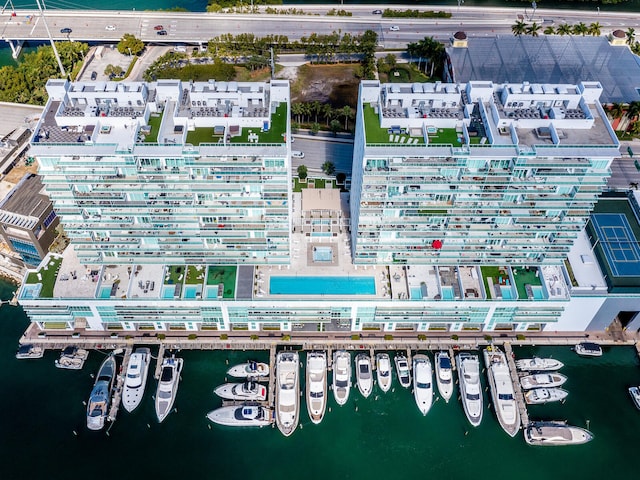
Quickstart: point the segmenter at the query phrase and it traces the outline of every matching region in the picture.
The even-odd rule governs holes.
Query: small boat
[[[480,376],[480,365],[478,356],[473,354],[465,353],[461,353],[456,356],[458,375],[460,381],[461,399],[466,416],[472,426],[477,427],[481,423],[483,412],[483,400]]]
[[[223,399],[249,401],[264,401],[267,396],[267,387],[256,382],[248,381],[243,383],[226,383],[219,386],[214,389],[214,393]]]
[[[240,405],[236,406],[228,406],[219,408],[212,411],[207,414],[207,418],[214,423],[227,426],[233,426],[248,427],[255,426],[260,427],[270,425],[273,421],[273,415],[271,410],[265,407],[257,405]]]
[[[227,371],[227,375],[238,378],[259,377],[264,377],[269,375],[269,366],[265,363],[258,362],[250,361],[246,363],[234,366]]]
[[[307,393],[307,408],[310,419],[314,424],[319,424],[322,420],[326,410],[327,396],[327,360],[325,352],[309,352],[307,355],[306,379]]]
[[[488,376],[494,409],[501,427],[512,437],[516,435],[520,427],[520,414],[515,399],[514,386],[512,382],[508,365],[505,354],[494,345],[484,349],[483,353]]]
[[[275,413],[277,426],[283,435],[289,436],[294,432],[297,427],[299,419],[300,393],[299,368],[299,357],[297,352],[291,351],[282,351],[277,354],[276,359],[276,392],[275,396],[276,406]]]
[[[414,397],[417,405],[420,411],[423,415],[427,414],[432,405],[433,399],[433,390],[432,379],[433,375],[431,361],[427,355],[419,354],[413,355],[413,365]]]
[[[373,385],[373,381],[371,359],[368,354],[358,354],[355,359],[356,369],[356,379],[358,388],[363,397],[367,398],[371,393]]]
[[[87,404],[87,427],[91,430],[99,430],[103,428],[107,417],[109,408],[111,401],[111,394],[116,373],[116,361],[114,355],[110,354],[102,363],[99,370]]]
[[[180,375],[183,365],[183,359],[172,356],[163,359],[160,377],[155,398],[155,408],[158,421],[161,422],[166,418],[171,411],[176,397],[180,379]]]
[[[564,364],[558,360],[551,358],[546,358],[535,357],[531,358],[516,360],[516,366],[518,370],[525,371],[553,371],[558,370],[564,366]]]
[[[406,356],[403,354],[397,354],[394,359],[395,362],[398,379],[402,387],[407,388],[411,385],[411,377],[410,368]]]
[[[390,358],[387,353],[378,353],[376,356],[376,369],[377,379],[378,385],[383,392],[386,392],[390,390],[392,379]]]
[[[550,421],[548,422],[535,422],[527,426],[524,430],[524,436],[526,443],[530,445],[546,446],[577,445],[587,443],[593,439],[593,434],[587,430],[582,428],[568,425],[564,422],[558,422]]]
[[[636,408],[640,410],[640,386],[631,386],[633,387],[629,387],[628,391],[636,407]]]
[[[453,370],[451,360],[447,351],[438,351],[435,356],[436,382],[440,395],[447,403],[451,397],[453,392]]]
[[[591,342],[583,342],[578,344],[574,347],[574,351],[579,355],[582,356],[597,357],[602,356],[603,352],[601,347],[599,344]]]
[[[558,373],[546,373],[542,374],[536,374],[524,376],[519,380],[523,389],[527,390],[535,388],[547,388],[558,387],[562,385],[566,382],[567,378],[566,376]]]
[[[127,368],[122,398],[123,406],[127,412],[131,412],[139,406],[143,397],[146,385],[151,357],[151,352],[149,348],[138,348],[131,354]]]
[[[87,350],[74,346],[68,346],[63,349],[59,358],[54,361],[55,365],[57,368],[77,370],[82,368],[87,358],[89,353]]]
[[[338,405],[343,405],[347,402],[351,385],[351,365],[350,361],[351,357],[349,352],[345,351],[337,351],[334,353],[333,366],[333,391],[335,400]]]
[[[568,392],[566,390],[558,388],[535,388],[525,392],[524,394],[525,400],[527,404],[541,404],[565,400],[564,399],[568,396]]]
[[[32,344],[23,344],[25,345],[20,345],[18,350],[15,355],[17,359],[33,359],[42,358],[44,354],[44,350],[41,346]]]

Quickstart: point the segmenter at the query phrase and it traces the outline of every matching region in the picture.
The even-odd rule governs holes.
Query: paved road
[[[306,135],[294,135],[295,142],[292,145],[292,150],[302,151],[305,155],[304,159],[296,158],[292,158],[292,171],[295,176],[299,165],[305,165],[310,172],[314,173],[315,176],[322,171],[322,165],[325,161],[329,161],[333,162],[336,168],[335,173],[344,172],[350,179],[352,170],[352,165],[353,145],[352,141],[336,141],[330,138],[314,137]]]

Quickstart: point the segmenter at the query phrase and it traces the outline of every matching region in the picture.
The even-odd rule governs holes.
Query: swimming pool
[[[509,286],[500,286],[503,301],[504,300],[513,300],[514,298],[512,290]]]
[[[176,287],[175,285],[164,286],[162,293],[162,298],[165,299],[172,299],[175,297]]]
[[[541,300],[545,298],[543,290],[541,286],[532,286],[531,288],[533,296],[533,299],[537,300]]]
[[[199,285],[186,285],[184,288],[183,298],[188,299],[193,299],[197,298],[197,295],[202,291],[200,290],[201,286]]]
[[[105,286],[101,287],[99,292],[99,296],[98,298],[102,299],[106,299],[111,297],[111,287],[109,286]]]
[[[375,295],[375,277],[336,277],[332,276],[320,277],[298,276],[293,277],[289,276],[275,276],[270,278],[269,293],[273,295]]]
[[[421,288],[419,287],[412,286],[410,289],[410,296],[411,300],[421,300],[423,297]]]
[[[333,258],[333,251],[332,247],[326,247],[313,247],[313,262],[332,262]]]
[[[455,298],[454,290],[452,286],[442,286],[442,300],[454,300]]]

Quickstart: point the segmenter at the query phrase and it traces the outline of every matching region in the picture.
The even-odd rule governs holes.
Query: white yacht
[[[334,397],[338,405],[345,405],[348,399],[351,385],[351,365],[350,361],[351,357],[350,353],[346,351],[334,351],[333,366],[333,389]]]
[[[499,422],[501,426],[509,435],[513,437],[517,434],[520,427],[520,416],[517,404],[515,399],[514,386],[512,382],[506,357],[504,353],[494,346],[490,346],[483,351],[492,397],[492,402]]]
[[[357,355],[355,360],[356,368],[356,379],[358,388],[363,397],[367,398],[371,393],[373,385],[373,380],[371,358],[366,354],[362,353]]]
[[[480,363],[477,355],[468,353],[461,353],[456,356],[456,360],[460,384],[461,398],[465,413],[472,426],[476,427],[481,423],[483,412],[483,400],[481,383],[480,378]]]
[[[20,345],[18,350],[16,353],[16,359],[31,359],[42,358],[44,354],[44,350],[41,346],[32,344],[23,344],[25,345]]]
[[[568,392],[566,390],[558,388],[535,388],[525,392],[524,394],[525,400],[527,404],[541,404],[565,400],[564,399],[568,396]]]
[[[640,410],[640,386],[631,386],[633,387],[629,387],[628,391],[636,407],[636,408]]]
[[[299,368],[299,357],[297,352],[291,351],[282,351],[277,354],[276,361],[276,393],[275,397],[276,405],[276,424],[283,435],[288,436],[294,432],[298,424],[299,419],[300,393]]]
[[[378,353],[376,356],[376,372],[378,385],[383,392],[389,391],[392,381],[391,364],[389,355],[386,353]]]
[[[517,360],[516,361],[516,366],[518,370],[525,371],[553,371],[558,370],[564,366],[564,364],[558,360],[551,358],[546,358],[535,357]]]
[[[66,346],[61,352],[59,359],[56,359],[54,363],[57,368],[77,370],[82,368],[87,358],[89,353],[87,350],[74,346]]]
[[[549,388],[558,387],[562,385],[566,382],[567,378],[566,376],[559,373],[545,373],[541,374],[536,374],[524,376],[519,380],[523,389],[527,390],[535,388]]]
[[[183,359],[172,356],[163,359],[160,377],[155,398],[155,408],[158,421],[161,422],[166,418],[171,411],[176,397],[180,379],[180,375],[183,365]]]
[[[144,394],[151,357],[151,353],[149,348],[137,348],[131,355],[127,369],[122,398],[123,407],[130,413],[140,404]]]
[[[309,352],[307,355],[306,366],[307,408],[310,419],[314,424],[319,424],[322,420],[326,410],[327,396],[327,360],[325,352]]]
[[[585,342],[577,344],[574,349],[578,355],[582,356],[597,357],[602,356],[603,352],[601,347],[599,344],[592,342]]]
[[[527,426],[524,430],[524,437],[527,444],[531,445],[546,446],[575,445],[587,443],[593,439],[593,434],[587,430],[582,428],[568,425],[564,422],[556,422],[550,421],[548,422],[535,422]]]
[[[214,423],[227,426],[256,426],[260,427],[270,425],[273,421],[273,415],[271,410],[265,407],[257,405],[238,405],[236,406],[228,406],[219,408],[208,413],[207,418]]]
[[[440,351],[435,354],[436,383],[441,397],[448,403],[453,393],[453,370],[450,355],[445,351]]]
[[[233,366],[227,372],[228,375],[237,378],[260,377],[264,377],[269,375],[269,366],[265,363],[250,361],[245,363]]]
[[[423,415],[427,414],[432,405],[433,399],[433,387],[432,383],[433,375],[431,362],[428,356],[423,354],[417,354],[413,356],[413,370],[414,392],[414,397],[417,405],[420,411]]]
[[[87,404],[87,427],[91,430],[99,430],[103,428],[109,412],[109,407],[111,403],[111,395],[116,372],[116,361],[114,355],[110,354],[102,363],[99,370]]]
[[[411,374],[409,365],[406,356],[403,354],[396,354],[395,359],[394,357],[398,379],[402,387],[407,388],[411,385]]]
[[[264,401],[267,396],[267,387],[256,382],[250,381],[242,383],[226,383],[219,386],[214,389],[214,393],[223,399],[247,401]]]

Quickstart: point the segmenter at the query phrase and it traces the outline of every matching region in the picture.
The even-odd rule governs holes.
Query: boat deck
[[[518,409],[519,409],[521,425],[524,429],[530,422],[523,392],[520,383],[520,378],[517,371],[512,347],[509,342],[505,342],[503,346],[504,348],[507,361],[509,367],[510,375],[514,388],[515,398]]]

